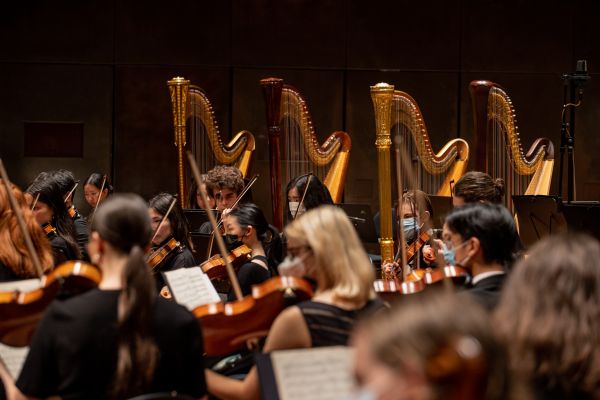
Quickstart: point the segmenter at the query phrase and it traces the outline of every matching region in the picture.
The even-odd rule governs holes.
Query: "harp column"
[[[186,183],[184,157],[185,147],[187,143],[186,138],[186,123],[187,103],[190,81],[180,77],[176,77],[167,82],[171,98],[173,114],[174,128],[174,143],[177,149],[178,158],[177,163],[178,191],[180,206],[185,209],[185,201],[187,197],[186,190]]]
[[[394,241],[392,236],[391,187],[391,174],[390,149],[391,145],[390,128],[392,99],[394,91],[394,86],[384,83],[379,83],[371,87],[371,96],[374,108],[376,125],[376,139],[375,144],[377,149],[378,171],[379,202],[380,208],[380,248],[382,263],[394,261]]]

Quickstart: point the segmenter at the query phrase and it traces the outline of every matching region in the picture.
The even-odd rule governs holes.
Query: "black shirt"
[[[0,261],[0,282],[1,282],[13,281],[18,280],[23,278],[18,277],[16,273],[10,268]]]
[[[267,280],[271,277],[271,273],[268,269],[261,265],[251,261],[256,260],[261,260],[267,265],[267,259],[263,256],[254,256],[250,261],[242,265],[237,271],[237,276],[242,294],[244,296],[251,294],[253,285],[259,284]],[[235,293],[231,289],[228,294],[228,301],[236,301]]]
[[[44,315],[34,335],[29,353],[17,383],[20,390],[28,396],[43,398],[57,394],[63,399],[109,399],[117,363],[117,318],[118,290],[106,291],[94,289],[86,293],[64,301],[54,301]],[[159,357],[151,386],[146,392],[166,392],[175,391],[199,398],[207,392],[204,377],[202,336],[197,320],[185,308],[158,297],[154,309],[154,321],[153,328],[156,344],[159,350]]]
[[[86,220],[75,210],[75,214],[73,218],[73,222],[76,236],[75,238],[81,254],[83,261],[89,261],[89,255],[87,254],[88,232],[88,228]]]
[[[67,261],[72,260],[76,260],[79,258],[77,256],[64,238],[58,235],[53,235],[49,238],[53,254],[54,265],[57,266]]]
[[[500,301],[501,290],[508,274],[503,273],[501,274],[493,275],[480,280],[459,294],[463,296],[470,296],[488,311],[493,311]]]
[[[174,254],[168,256],[154,271],[154,275],[158,293],[166,283],[163,276],[160,272],[164,272],[174,270],[181,268],[189,268],[197,265],[197,264],[191,251],[186,246],[182,245],[178,248],[173,250]]]

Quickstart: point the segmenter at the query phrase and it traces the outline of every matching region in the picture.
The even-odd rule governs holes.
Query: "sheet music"
[[[280,400],[302,400],[306,399],[317,400],[337,400],[351,394],[355,386],[352,371],[353,349],[341,346],[279,351],[271,353],[271,360],[279,394]]]
[[[31,279],[12,281],[4,282],[0,283],[0,292],[9,292],[13,291],[28,292],[41,287],[41,280],[36,278]]]
[[[18,377],[24,364],[27,355],[29,351],[29,347],[11,347],[0,343],[0,358],[6,367],[11,376],[16,380]]]
[[[217,303],[221,301],[219,296],[207,275],[202,271],[200,267],[194,267],[190,268],[182,268],[171,271],[163,272],[163,274],[173,297],[177,302],[190,310],[202,305],[213,303]]]

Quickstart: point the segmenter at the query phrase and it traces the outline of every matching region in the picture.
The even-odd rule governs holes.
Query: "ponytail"
[[[154,282],[144,258],[144,253],[141,247],[136,244],[130,249],[128,261],[123,271],[122,282],[123,284],[118,303],[118,357],[114,391],[114,398],[118,399],[131,397],[144,392],[152,380],[158,357],[158,349],[154,340],[152,331],[153,319],[153,307],[156,300],[156,295]]]

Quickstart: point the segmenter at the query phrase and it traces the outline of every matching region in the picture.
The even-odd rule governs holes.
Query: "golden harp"
[[[180,77],[176,77],[167,82],[169,89],[172,105],[175,134],[175,143],[178,153],[178,189],[180,202],[183,208],[187,195],[186,188],[187,184],[184,163],[184,154],[186,146],[190,149],[201,171],[207,171],[217,165],[234,165],[239,168],[245,178],[248,173],[252,155],[255,148],[255,140],[253,134],[245,130],[239,132],[225,145],[222,141],[212,106],[205,92],[200,88],[190,84],[190,81]],[[189,138],[189,145],[186,139]]]
[[[505,199],[504,204],[512,210],[512,194],[519,195],[548,195],[550,187],[554,162],[554,148],[552,142],[546,138],[537,138],[525,155],[523,152],[517,125],[516,114],[511,100],[503,88],[495,83],[488,81],[472,81],[469,86],[474,114],[476,161],[475,169],[483,171],[495,178],[502,178],[505,182]]]
[[[269,157],[271,181],[271,191],[273,215],[273,224],[280,230],[283,226],[283,204],[282,199],[287,195],[283,192],[282,183],[286,183],[297,176],[311,172],[322,180],[324,184],[329,190],[334,203],[341,203],[348,164],[351,142],[350,136],[346,132],[337,131],[330,135],[323,143],[319,144],[306,101],[298,90],[291,86],[283,83],[283,79],[275,78],[267,78],[260,81],[265,99],[269,142]]]
[[[394,90],[394,86],[383,82],[371,87],[371,96],[374,108],[376,127],[376,144],[378,155],[381,234],[380,244],[382,260],[389,260],[393,258],[392,217],[391,213],[392,203],[390,148],[393,138],[399,135],[404,156],[409,158],[414,177],[407,173],[402,175],[402,186],[407,189],[419,189],[429,194],[444,196],[450,196],[453,182],[457,181],[466,171],[469,155],[469,145],[462,139],[453,139],[446,143],[439,152],[435,153],[432,148],[422,114],[416,101],[405,92]]]

